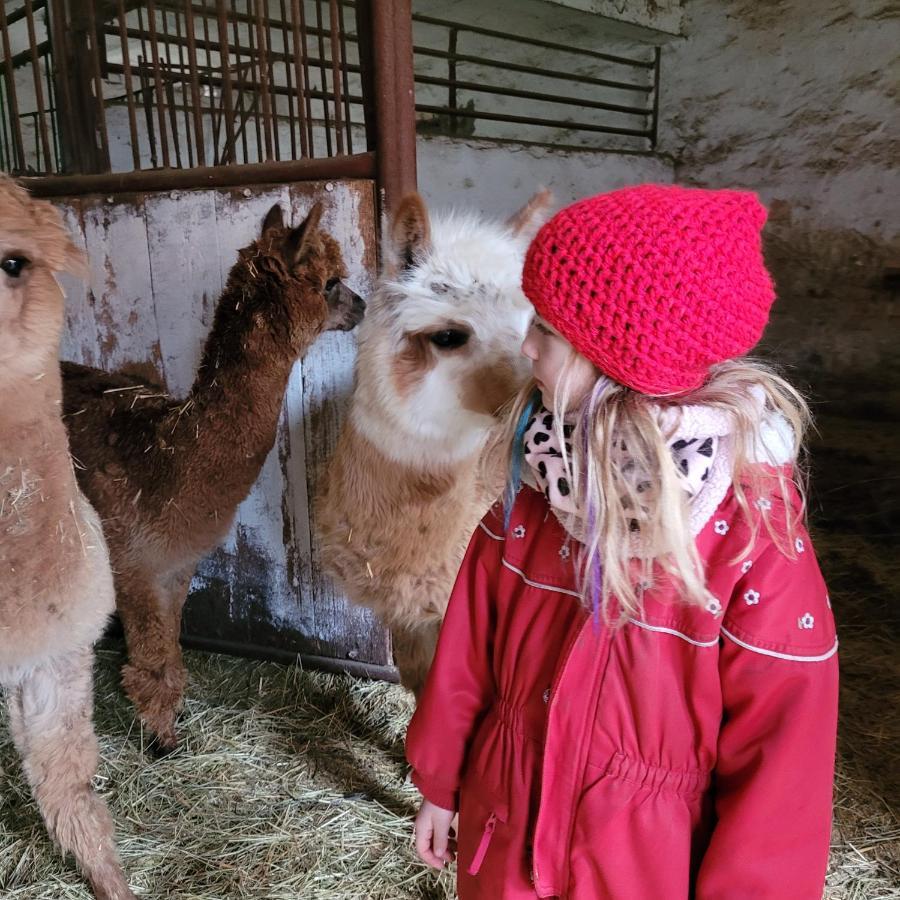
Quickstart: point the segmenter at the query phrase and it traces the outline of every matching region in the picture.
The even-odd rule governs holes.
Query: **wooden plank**
[[[90,290],[70,284],[63,357],[112,369],[123,366],[162,378],[172,394],[183,397],[190,389],[223,284],[239,250],[258,236],[265,213],[278,201],[293,224],[299,224],[317,198],[325,204],[323,224],[341,244],[349,272],[348,284],[364,297],[372,292],[376,261],[375,194],[373,181],[363,180],[156,193],[77,198],[66,206],[67,223],[90,257]],[[320,569],[311,508],[316,488],[336,438],[351,390],[356,338],[352,334],[334,333],[322,336],[291,373],[276,442],[248,498],[239,506],[232,530],[222,545],[200,563],[185,614],[185,635],[218,646],[245,646],[255,653],[266,647],[271,654],[296,653],[379,667],[389,663],[388,636],[368,612],[351,606]]]

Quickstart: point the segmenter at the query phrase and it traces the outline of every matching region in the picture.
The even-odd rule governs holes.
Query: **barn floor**
[[[179,900],[262,898],[269,900],[345,900],[453,897],[452,874],[436,875],[415,862],[409,819],[416,805],[416,791],[406,783],[401,737],[412,706],[400,687],[193,652],[186,655],[192,683],[181,726],[185,748],[167,759],[151,760],[141,752],[142,737],[117,684],[122,648],[114,643],[98,652],[96,718],[104,758],[98,783],[116,818],[122,858],[138,896]],[[900,559],[895,549],[900,531],[900,469],[900,433],[890,424],[824,418],[814,450],[816,465],[812,509],[817,541],[839,625],[842,650],[842,714],[832,859],[826,896],[830,900],[900,900],[900,603]],[[28,794],[4,722],[0,735],[0,895],[7,900],[89,900],[90,896],[72,867],[53,854]]]

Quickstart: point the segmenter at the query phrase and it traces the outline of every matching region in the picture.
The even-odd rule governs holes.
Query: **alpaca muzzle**
[[[347,331],[351,330],[362,320],[366,307],[364,299],[341,282],[338,282],[328,293],[326,298],[329,311],[326,327],[327,330],[340,330]]]

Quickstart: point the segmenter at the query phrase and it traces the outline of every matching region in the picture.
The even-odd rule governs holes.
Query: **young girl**
[[[451,821],[458,811],[458,889],[461,900],[546,897],[629,900],[821,898],[828,852],[837,708],[837,646],[828,597],[803,521],[803,490],[794,467],[809,415],[801,396],[763,364],[742,358],[760,339],[775,294],[762,260],[760,234],[767,213],[753,194],[643,185],[590,198],[565,209],[543,228],[528,251],[523,283],[537,313],[522,350],[533,362],[534,381],[519,397],[503,449],[510,461],[509,495],[484,518],[471,541],[449,604],[432,670],[409,729],[406,751],[424,800],[416,820],[416,847],[423,860],[438,868],[455,857]]]

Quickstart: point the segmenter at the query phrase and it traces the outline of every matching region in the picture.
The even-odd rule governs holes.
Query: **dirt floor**
[[[417,793],[407,782],[401,739],[412,705],[399,687],[195,652],[186,654],[191,681],[181,728],[186,746],[171,757],[154,761],[143,752],[143,737],[117,684],[122,648],[114,643],[98,653],[96,704],[103,759],[98,784],[116,818],[122,858],[139,897],[196,900],[263,898],[274,900],[389,900],[453,898],[452,872],[438,876],[417,863],[411,850],[411,820]],[[889,424],[824,418],[813,449],[815,464],[811,510],[816,544],[827,576],[841,638],[842,708],[832,856],[826,896],[830,900],[900,900],[900,603],[900,553],[900,432]],[[6,900],[90,900],[74,868],[52,851],[29,796],[4,721],[0,725],[0,896]]]

